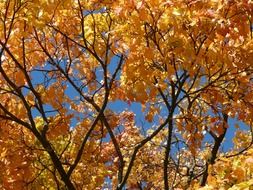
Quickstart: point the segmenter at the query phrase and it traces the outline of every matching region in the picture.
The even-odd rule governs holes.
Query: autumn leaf
[[[252,181],[252,123],[253,113],[252,105],[253,79],[252,2],[244,0],[211,1],[191,0],[186,1],[172,0],[94,0],[89,1],[23,0],[0,1],[0,171],[0,189],[16,190],[29,189],[85,189],[89,190],[100,189],[232,189],[249,189],[253,186]]]

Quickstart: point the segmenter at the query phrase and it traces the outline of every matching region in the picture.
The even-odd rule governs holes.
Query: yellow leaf
[[[180,16],[181,14],[179,10],[179,9],[174,8],[172,12],[172,14],[176,16]]]

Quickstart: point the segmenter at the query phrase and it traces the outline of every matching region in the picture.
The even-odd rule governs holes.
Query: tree
[[[73,0],[5,0],[0,3],[0,99],[0,150],[0,185],[1,189],[122,189],[126,188],[131,189],[244,189],[253,186],[252,150],[253,86],[253,50],[252,30],[253,2],[244,0],[173,0],[169,1],[161,0]],[[233,138],[234,146],[225,142],[225,136]],[[222,150],[222,146],[231,147],[226,151]],[[143,112],[137,111],[140,107]],[[232,136],[233,131],[237,132]]]

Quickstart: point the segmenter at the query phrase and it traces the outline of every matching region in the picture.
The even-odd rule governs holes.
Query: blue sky
[[[158,122],[157,117],[155,117],[154,122],[148,123],[150,122],[145,121],[145,113],[143,113],[141,104],[137,102],[131,102],[130,104],[125,102],[120,101],[117,101],[113,102],[109,102],[107,107],[117,113],[120,113],[127,110],[134,112],[136,117],[135,116],[135,121],[137,126],[143,126],[145,130],[146,129],[149,129],[152,125],[156,125]],[[225,140],[222,146],[222,151],[227,151],[233,147],[233,142],[232,140],[234,136],[236,130],[235,125],[237,123],[239,124],[241,128],[247,130],[247,126],[233,118],[229,118],[229,128],[225,137]],[[44,80],[44,76],[41,72],[35,71],[33,72],[32,73],[33,83],[36,84],[43,83]],[[71,85],[68,85],[68,86],[65,92],[67,93],[69,97],[73,98],[78,97],[78,93],[75,91]],[[109,66],[109,71],[113,72],[117,66],[117,64],[119,59],[120,58],[115,56],[112,60]],[[97,79],[100,80],[102,79],[101,72],[102,71],[98,69],[96,72]],[[205,140],[208,141],[212,140],[211,136],[207,134]],[[39,115],[38,111],[34,110],[34,116],[35,116]],[[77,121],[73,120],[71,125],[74,127]],[[50,111],[51,107],[47,105],[46,104],[45,108]],[[167,113],[163,111],[163,117],[165,117]],[[43,69],[47,68],[52,67],[48,65]]]

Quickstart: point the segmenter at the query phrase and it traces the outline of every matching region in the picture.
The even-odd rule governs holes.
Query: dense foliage
[[[253,19],[253,2],[248,0],[12,0],[1,0],[0,6],[0,188],[8,190],[73,189],[93,190],[98,189],[173,189],[177,190],[190,189],[251,189],[253,185],[253,134],[252,130],[253,110],[253,41],[252,37]]]

